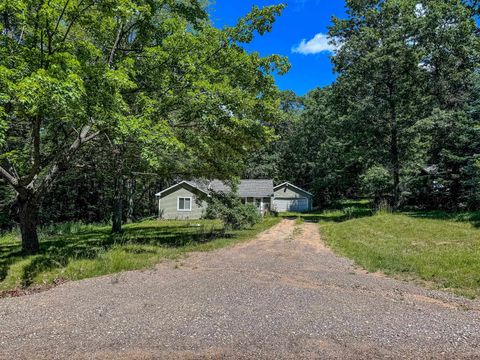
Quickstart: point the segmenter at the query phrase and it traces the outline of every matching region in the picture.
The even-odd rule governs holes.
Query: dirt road
[[[212,252],[195,254],[181,261],[162,263],[152,270],[130,272],[65,284],[45,292],[23,297],[0,299],[0,359],[84,358],[103,359],[137,359],[192,358],[299,359],[446,358],[480,358],[480,303],[457,298],[441,292],[428,291],[410,284],[363,272],[355,268],[349,260],[336,256],[322,244],[316,223],[296,225],[293,221],[286,220],[248,243]]]

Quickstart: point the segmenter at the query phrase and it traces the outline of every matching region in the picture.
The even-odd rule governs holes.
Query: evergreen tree
[[[468,10],[461,2],[456,0],[438,1],[434,0],[421,2],[406,0],[367,1],[347,0],[348,19],[335,19],[330,34],[339,49],[332,59],[339,76],[334,88],[339,100],[336,104],[342,116],[350,125],[349,140],[354,148],[362,155],[365,171],[372,166],[383,165],[390,170],[393,185],[392,204],[396,208],[412,191],[407,180],[418,175],[421,170],[439,168],[438,172],[456,178],[461,170],[461,165],[453,163],[454,158],[448,155],[447,146],[464,148],[464,143],[446,143],[440,140],[447,134],[435,131],[455,132],[457,142],[459,133],[464,126],[473,128],[472,118],[464,112],[472,90],[472,77],[477,59],[478,40],[474,33],[475,27]],[[453,180],[442,185],[455,204],[459,196],[458,181]],[[429,129],[425,128],[426,124],[434,125]]]

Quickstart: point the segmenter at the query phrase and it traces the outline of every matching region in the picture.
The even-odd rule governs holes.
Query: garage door
[[[293,199],[275,199],[274,202],[276,210],[276,211],[281,212],[291,211],[292,212],[303,212],[308,211],[308,199],[306,198],[297,198]]]

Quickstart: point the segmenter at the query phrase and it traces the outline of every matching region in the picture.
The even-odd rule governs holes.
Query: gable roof
[[[237,196],[242,197],[271,197],[274,195],[273,180],[270,179],[258,180],[243,179],[245,180],[240,180],[237,191]],[[206,194],[207,195],[212,192],[220,192],[227,193],[231,191],[230,186],[224,182],[219,180],[215,180],[211,181],[183,181],[172,186],[156,194],[156,196],[161,196],[166,192],[172,190],[177,187],[185,184],[198,190]]]
[[[164,193],[174,189],[175,188],[185,184],[198,190],[208,195],[208,192],[204,190],[195,183],[193,182],[184,180],[169,187],[155,194],[155,196],[159,196],[161,197]]]
[[[314,195],[311,193],[303,189],[288,182],[284,182],[284,183],[278,185],[274,187],[274,191],[275,191],[280,188],[284,186],[290,187],[294,189],[304,193],[308,195],[313,197]]]

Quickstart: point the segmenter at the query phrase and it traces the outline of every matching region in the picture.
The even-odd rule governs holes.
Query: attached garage
[[[274,188],[274,198],[273,205],[275,211],[282,212],[306,212],[311,211],[312,207],[313,199],[313,194],[294,185],[286,182],[279,185]]]

